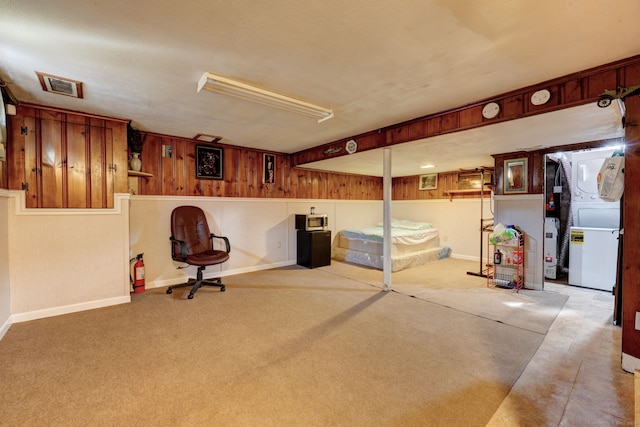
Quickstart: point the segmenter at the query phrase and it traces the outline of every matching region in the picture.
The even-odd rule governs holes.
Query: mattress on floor
[[[402,255],[392,256],[391,267],[392,272],[414,267],[448,257],[450,253],[450,248],[446,247],[436,247],[425,250],[412,252]],[[382,270],[384,265],[383,256],[359,251],[350,250],[342,248],[335,248],[333,254],[333,258],[337,260],[353,263]]]
[[[392,220],[391,235],[391,258],[392,272],[412,267],[447,257],[450,252],[449,248],[440,246],[438,230],[428,223],[419,223],[403,220]],[[383,269],[383,228],[381,223],[376,226],[345,229],[339,232],[334,240],[333,257],[336,259],[380,269]]]
[[[392,235],[391,252],[392,256],[403,255],[432,248],[439,246],[439,235],[437,229],[433,228],[418,235],[409,235],[405,233],[400,236],[394,236],[397,230],[392,230]],[[349,230],[343,230],[338,233],[337,238],[337,246],[341,248],[378,255],[383,255],[383,241],[374,236],[373,239],[367,236],[371,234],[359,234]]]

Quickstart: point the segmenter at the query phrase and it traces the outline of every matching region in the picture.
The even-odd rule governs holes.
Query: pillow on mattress
[[[416,222],[408,220],[404,220],[392,219],[391,222],[391,228],[399,228],[409,230],[421,230],[433,228],[432,223]],[[378,227],[383,227],[383,222],[377,224]]]

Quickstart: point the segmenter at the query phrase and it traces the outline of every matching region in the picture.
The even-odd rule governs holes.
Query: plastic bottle
[[[502,258],[502,253],[498,248],[494,254],[494,264],[498,265],[501,264]]]

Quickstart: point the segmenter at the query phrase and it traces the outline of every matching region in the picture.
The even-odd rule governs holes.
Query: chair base
[[[205,280],[201,277],[203,276],[202,272],[205,267],[199,267],[198,270],[196,279],[191,278],[185,283],[177,285],[169,286],[166,291],[167,294],[172,294],[173,289],[186,287],[193,286],[188,296],[188,299],[193,299],[196,292],[201,286],[210,286],[219,287],[221,292],[225,292],[225,285],[222,283],[220,278],[217,278],[209,280]]]

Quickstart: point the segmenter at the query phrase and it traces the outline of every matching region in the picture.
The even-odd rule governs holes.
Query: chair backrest
[[[171,228],[172,238],[184,241],[188,255],[198,254],[212,249],[211,242],[210,232],[204,211],[200,208],[195,206],[181,206],[174,209],[171,216]],[[180,249],[178,248],[174,253],[180,253]]]

